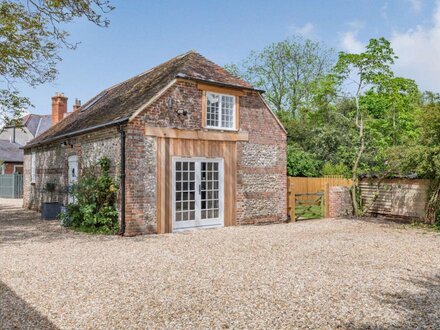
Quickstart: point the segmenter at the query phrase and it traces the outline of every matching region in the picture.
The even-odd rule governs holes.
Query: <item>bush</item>
[[[289,144],[287,151],[287,172],[288,176],[294,176],[313,177],[320,176],[320,167],[321,163],[312,154],[308,153],[300,148]]]
[[[81,231],[95,233],[114,234],[118,232],[118,212],[116,208],[116,201],[118,188],[115,179],[109,175],[110,161],[108,158],[101,158],[98,163],[99,169],[93,168],[87,170],[72,187],[72,193],[75,202],[67,205],[65,214],[62,215],[61,221],[63,225],[71,227]]]
[[[351,175],[350,169],[344,164],[342,163],[335,164],[328,162],[326,162],[323,167],[322,170],[322,175],[340,175],[348,179]]]

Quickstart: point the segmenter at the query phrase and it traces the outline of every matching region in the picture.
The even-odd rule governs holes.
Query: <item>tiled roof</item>
[[[22,125],[28,128],[31,134],[35,137],[39,135],[51,127],[51,115],[28,114],[22,118]]]
[[[103,91],[85,103],[81,108],[70,115],[30,142],[27,146],[44,143],[69,134],[120,121],[128,118],[177,77],[192,79],[249,89],[253,89],[250,84],[232,75],[222,68],[194,51],[191,51],[172,59],[143,73]]]
[[[13,143],[7,140],[0,140],[0,161],[18,162],[22,162],[23,160],[23,150],[21,149],[19,144]]]

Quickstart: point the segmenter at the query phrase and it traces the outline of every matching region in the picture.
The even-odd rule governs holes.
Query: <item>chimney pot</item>
[[[74,112],[78,110],[81,106],[81,102],[80,100],[76,98],[73,106],[73,110]]]
[[[65,94],[58,92],[52,98],[52,125],[54,125],[60,121],[64,118],[64,114],[67,113],[67,102],[68,98],[63,95]]]

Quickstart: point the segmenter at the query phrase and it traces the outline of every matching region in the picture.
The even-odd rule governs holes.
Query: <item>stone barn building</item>
[[[94,165],[104,155],[112,161],[112,173],[121,180],[118,202],[121,229],[126,236],[148,233],[166,233],[189,229],[249,224],[282,222],[287,219],[286,131],[263,99],[260,91],[195,52],[191,51],[101,92],[78,109],[24,147],[24,207],[39,210],[42,202],[58,201],[64,203],[69,203],[68,187],[87,167]],[[53,97],[53,113],[66,106],[63,94]],[[56,182],[56,192],[46,193],[43,188],[47,182]]]

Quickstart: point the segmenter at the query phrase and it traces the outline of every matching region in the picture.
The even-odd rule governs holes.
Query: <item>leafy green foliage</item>
[[[288,146],[287,155],[287,175],[292,176],[314,177],[320,175],[320,161],[316,159],[313,155],[306,152],[297,147],[293,146]]]
[[[351,175],[350,168],[343,163],[339,163],[335,164],[328,162],[327,162],[323,165],[322,170],[322,175],[326,176],[326,175],[330,176],[331,175],[340,175],[346,178],[350,177]]]
[[[433,180],[430,189],[425,218],[430,223],[440,227],[440,106],[440,96],[429,92],[424,94],[420,110],[416,113],[417,133],[411,142],[390,150],[390,162],[393,166],[394,171],[400,173],[414,173],[421,177],[427,178]]]
[[[110,162],[108,158],[101,158],[99,161],[99,170],[91,169],[80,177],[77,183],[74,184],[72,191],[75,202],[68,205],[64,217],[63,222],[70,226],[81,231],[97,233],[112,234],[117,233],[118,227],[118,212],[116,208],[116,201],[118,188],[115,179],[110,176],[109,172],[110,166]]]
[[[296,36],[285,40],[271,44],[260,51],[254,51],[238,65],[227,65],[226,69],[232,73],[245,79],[256,87],[266,90],[265,97],[269,104],[278,112],[287,112],[296,117],[302,109],[312,107],[316,98],[323,95],[321,91],[329,87],[322,81],[330,71],[334,61],[334,52],[321,44]]]
[[[0,5],[0,75],[2,79],[0,86],[0,124],[5,123],[9,125],[14,124],[22,114],[23,110],[31,105],[29,99],[21,95],[15,86],[16,82],[23,82],[31,86],[35,86],[53,81],[57,74],[56,64],[60,61],[59,51],[64,47],[73,49],[77,46],[68,42],[69,35],[61,27],[77,18],[84,17],[98,26],[108,26],[109,22],[101,13],[105,13],[113,9],[108,0],[82,0],[70,1],[52,0],[48,1],[38,0],[21,1],[17,0],[1,0]]]

